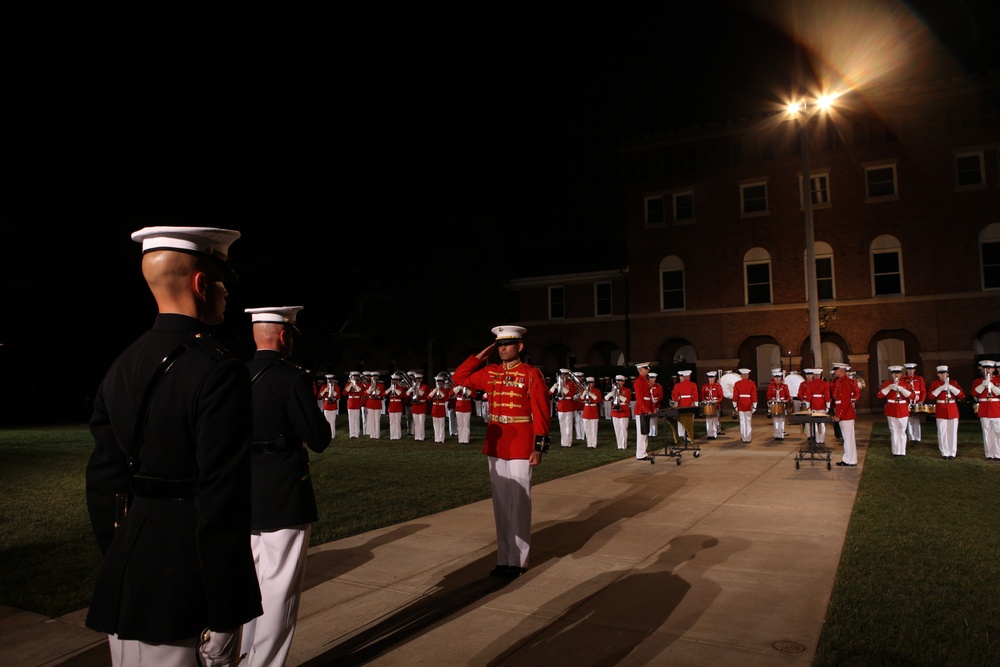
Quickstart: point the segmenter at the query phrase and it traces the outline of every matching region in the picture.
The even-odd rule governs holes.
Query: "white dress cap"
[[[251,322],[268,322],[295,325],[298,312],[303,309],[303,306],[285,306],[281,307],[269,307],[249,308],[245,309],[245,312],[252,315]]]
[[[627,378],[624,377],[624,375],[616,375],[615,377],[615,381],[623,381]]]
[[[682,371],[678,371],[678,375],[681,376],[690,376],[692,371],[688,370],[680,370]]]
[[[784,372],[780,369],[773,369],[772,372],[772,376],[775,377],[782,377],[784,376]]]
[[[980,366],[988,368],[992,368],[996,367],[996,362],[992,360],[982,360],[984,361],[980,362]]]
[[[706,376],[711,377],[717,377],[717,372],[715,371],[708,371],[707,373],[706,371]]]
[[[657,378],[658,376],[658,374],[654,372],[650,372],[648,375],[649,378]]]
[[[511,325],[501,325],[491,329],[492,332],[496,337],[497,342],[504,340],[515,339],[520,340],[526,332],[526,328],[524,327]]]
[[[846,370],[850,370],[850,365],[846,363],[840,362],[835,362],[832,364],[832,368],[835,369],[840,368]]]
[[[641,362],[636,364],[636,369],[643,368],[649,368],[651,362]]]
[[[889,366],[888,370],[892,373],[901,373],[904,369],[900,366]]]
[[[335,376],[332,374],[325,374],[325,376],[329,381],[329,379],[333,379]]]
[[[587,376],[585,380],[587,383],[595,382],[595,378],[591,376]]]
[[[904,364],[905,369],[906,368],[914,368],[914,370],[917,366],[917,363],[909,362]]]
[[[239,231],[207,227],[189,227],[155,226],[141,229],[131,234],[131,240],[142,243],[143,253],[155,250],[172,250],[203,255],[219,259],[224,263],[228,263],[228,254],[230,245],[241,236]]]
[[[936,372],[939,373],[944,373],[948,372],[948,366],[946,365],[940,365],[936,367]]]
[[[751,370],[746,368],[740,368],[738,372],[743,375],[750,374]]]

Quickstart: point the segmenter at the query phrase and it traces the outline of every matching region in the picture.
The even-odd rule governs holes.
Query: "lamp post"
[[[788,106],[789,114],[795,118],[798,124],[802,158],[802,194],[805,225],[808,317],[810,336],[810,348],[813,359],[813,367],[822,368],[822,360],[817,281],[815,259],[815,249],[809,154],[809,141],[806,120],[807,102],[794,102]],[[816,105],[820,110],[829,108],[832,98],[824,96],[817,101]]]

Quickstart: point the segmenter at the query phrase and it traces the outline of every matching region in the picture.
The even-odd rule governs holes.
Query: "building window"
[[[666,223],[664,197],[660,195],[645,198],[645,212],[647,225],[657,225]]]
[[[820,174],[810,174],[810,186],[811,202],[813,207],[823,208],[829,207],[830,203],[829,181],[827,172]],[[802,189],[802,177],[800,174],[799,179],[799,188],[800,210],[803,208]]]
[[[955,154],[956,187],[960,189],[985,185],[985,176],[983,152],[975,152],[973,153]]]
[[[984,228],[980,236],[980,241],[983,284],[983,289],[1000,289],[1000,223],[993,223]]]
[[[897,197],[896,170],[896,164],[865,167],[866,189],[866,196],[869,201],[874,200],[883,200]]]
[[[675,221],[693,221],[695,217],[694,210],[693,192],[681,192],[673,194],[674,218]]]
[[[595,283],[595,316],[608,316],[612,315],[612,284],[608,282]]]
[[[563,319],[565,316],[565,287],[549,287],[549,319]]]
[[[831,246],[824,242],[814,242],[814,255],[816,271],[817,289],[817,300],[835,300],[835,287],[833,253]],[[805,250],[804,255],[804,267],[809,255]],[[808,300],[808,282],[805,292]],[[806,271],[806,280],[808,281],[808,271]]]
[[[743,216],[751,216],[765,214],[768,212],[767,192],[767,184],[762,182],[740,184],[741,204]]]
[[[901,251],[901,247],[898,240],[890,235],[883,235],[878,237],[872,242],[870,254],[873,296],[900,295],[904,293]]]
[[[684,266],[682,260],[674,255],[664,259],[660,265],[661,310],[680,310],[685,308]]]
[[[770,256],[768,252],[760,247],[749,250],[744,259],[745,273],[745,296],[747,304],[771,304],[771,291]]]

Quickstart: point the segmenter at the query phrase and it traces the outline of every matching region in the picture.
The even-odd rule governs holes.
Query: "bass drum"
[[[729,371],[723,375],[718,381],[722,388],[724,397],[727,399],[732,400],[733,396],[733,386],[740,380],[741,376],[739,373],[733,371]]]
[[[785,384],[788,385],[791,398],[795,400],[798,395],[799,389],[804,380],[804,378],[796,371],[791,371],[784,379]]]

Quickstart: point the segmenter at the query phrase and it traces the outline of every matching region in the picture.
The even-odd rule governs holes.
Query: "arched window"
[[[661,310],[679,310],[685,308],[684,265],[682,260],[676,256],[669,256],[661,261],[660,270]]]
[[[770,255],[764,248],[754,248],[747,252],[744,258],[745,278],[745,298],[746,304],[771,304],[771,288]]]
[[[980,234],[980,240],[982,281],[983,289],[1000,289],[1000,223],[992,223],[984,228]]]
[[[905,294],[904,287],[901,248],[899,241],[893,235],[881,235],[872,241],[870,248],[870,267],[872,279],[872,296],[899,295]]]

